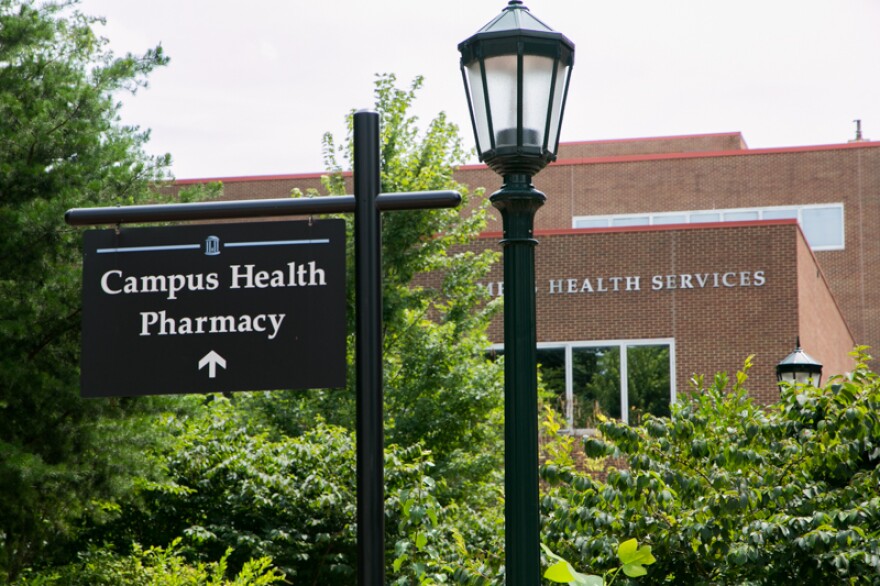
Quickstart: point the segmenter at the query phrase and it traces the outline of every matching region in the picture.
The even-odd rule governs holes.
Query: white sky
[[[466,145],[474,145],[459,69],[457,44],[475,32],[505,7],[506,0],[385,0],[378,2],[347,0],[81,0],[81,11],[108,18],[103,32],[116,52],[138,52],[161,42],[172,63],[151,76],[151,86],[134,97],[125,96],[124,121],[152,129],[151,153],[171,152],[177,179],[316,172],[322,171],[321,138],[327,130],[343,141],[346,112],[372,106],[374,73],[393,72],[404,87],[419,73],[426,78],[415,109],[425,124],[442,110],[460,126]],[[864,137],[880,140],[880,0],[525,0],[534,15],[570,38],[576,45],[575,67],[561,139],[568,141],[742,131],[751,148],[843,143],[855,136],[854,119],[861,118]]]

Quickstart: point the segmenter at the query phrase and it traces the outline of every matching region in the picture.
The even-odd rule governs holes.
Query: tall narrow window
[[[671,412],[670,407],[670,358],[668,345],[637,345],[626,347],[627,383],[626,395],[628,400],[628,421],[632,424],[639,424],[646,412],[657,416],[669,416]]]
[[[566,361],[564,348],[540,348],[537,352],[539,371],[545,390],[551,392],[553,397],[551,407],[561,414],[567,413]]]
[[[595,428],[597,422],[596,415],[600,412],[610,417],[620,418],[621,410],[620,359],[619,346],[601,346],[597,347],[572,347],[572,412],[569,426],[576,428]]]

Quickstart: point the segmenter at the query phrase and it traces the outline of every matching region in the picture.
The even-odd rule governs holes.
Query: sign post
[[[353,135],[355,154],[355,196],[357,203],[355,214],[355,253],[357,298],[356,303],[356,320],[358,333],[356,342],[357,484],[357,516],[358,584],[380,586],[385,584],[384,533],[384,454],[382,296],[381,218],[375,202],[380,190],[379,137],[379,118],[376,112],[357,112],[354,120]]]

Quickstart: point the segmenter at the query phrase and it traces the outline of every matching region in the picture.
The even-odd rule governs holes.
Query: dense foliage
[[[352,432],[317,421],[314,427],[298,437],[281,436],[271,427],[249,416],[246,408],[222,397],[211,398],[185,419],[169,415],[156,422],[177,439],[154,457],[164,465],[166,482],[145,484],[139,494],[139,506],[127,507],[118,519],[97,529],[89,538],[96,543],[113,543],[117,549],[126,549],[130,543],[169,543],[183,535],[185,552],[195,559],[210,561],[227,554],[229,567],[237,571],[251,559],[270,556],[276,566],[297,583],[320,584],[351,581],[354,570],[355,548],[355,444]],[[386,479],[390,499],[396,498],[401,488],[418,484],[429,464],[419,446],[404,450],[390,445],[386,459]]]
[[[880,584],[880,378],[868,370],[862,353],[859,366],[849,378],[837,378],[823,388],[800,385],[783,387],[779,404],[764,408],[750,400],[745,388],[747,365],[731,386],[726,375],[718,375],[708,386],[699,381],[695,395],[674,407],[671,418],[650,418],[640,427],[629,427],[608,419],[600,426],[601,438],[588,438],[584,444],[589,455],[620,458],[626,465],[610,471],[604,483],[570,468],[547,465],[544,476],[557,482],[544,501],[547,540],[556,546],[555,551],[574,564],[602,568],[614,563],[614,548],[618,541],[632,536],[652,545],[658,562],[642,583],[709,584]]]

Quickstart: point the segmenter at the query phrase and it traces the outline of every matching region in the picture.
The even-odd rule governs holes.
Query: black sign
[[[273,222],[89,231],[85,233],[83,284],[83,324],[81,392],[85,397],[305,388],[329,388],[345,386],[345,230],[343,220]]]

